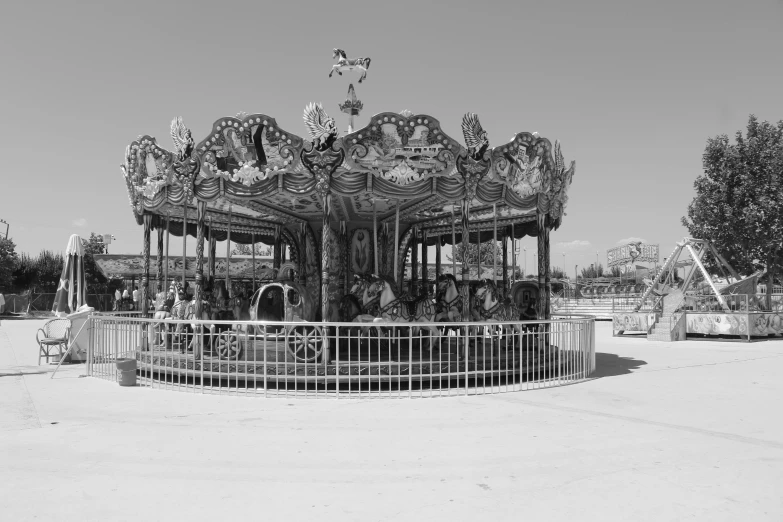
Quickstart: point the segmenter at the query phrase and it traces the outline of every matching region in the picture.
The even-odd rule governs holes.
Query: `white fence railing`
[[[92,316],[87,375],[110,380],[118,379],[117,360],[136,359],[139,383],[144,386],[200,393],[218,393],[241,395],[352,398],[384,397],[388,398],[486,394],[558,386],[585,380],[595,370],[595,340],[594,319],[589,316],[562,316],[549,321],[494,323],[412,323],[347,323],[252,323],[161,321],[101,314]]]

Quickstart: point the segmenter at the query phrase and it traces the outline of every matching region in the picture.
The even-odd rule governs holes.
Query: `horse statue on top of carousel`
[[[336,48],[333,51],[333,58],[338,58],[337,63],[332,68],[329,77],[331,77],[335,71],[340,75],[342,75],[343,71],[350,71],[357,68],[362,74],[357,83],[361,83],[366,77],[368,68],[369,68],[371,59],[369,57],[365,58],[348,59],[344,50]]]

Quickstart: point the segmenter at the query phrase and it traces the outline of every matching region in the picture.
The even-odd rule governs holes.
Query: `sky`
[[[170,151],[169,123],[181,115],[198,143],[218,118],[243,111],[268,113],[285,129],[306,137],[301,111],[308,102],[322,102],[343,128],[347,123],[337,109],[352,78],[329,76],[335,46],[346,50],[349,57],[371,56],[367,80],[356,88],[365,109],[355,124],[362,127],[375,112],[408,110],[437,117],[446,133],[461,141],[460,119],[467,112],[477,113],[493,147],[507,142],[516,132],[529,131],[560,142],[567,161],[576,160],[576,170],[562,227],[551,234],[551,265],[568,268],[606,261],[606,250],[633,238],[658,245],[664,258],[688,231],[679,223],[694,195],[693,183],[701,171],[701,157],[708,138],[745,129],[749,113],[769,122],[783,119],[781,50],[783,46],[783,0],[538,1],[300,2],[154,2],[14,2],[6,6],[1,20],[0,145],[3,161],[0,188],[0,219],[7,221],[18,252],[36,254],[43,249],[63,250],[70,234],[114,234],[110,253],[140,253],[143,229],[134,222],[120,168],[126,146],[139,135],[149,134]],[[534,271],[536,239],[525,238],[528,271]]]

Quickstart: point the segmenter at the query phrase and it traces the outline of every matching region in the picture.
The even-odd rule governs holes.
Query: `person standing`
[[[114,311],[118,311],[121,309],[121,305],[122,295],[119,289],[120,288],[117,288],[114,295],[115,301]]]
[[[0,290],[0,315],[5,313],[5,301],[3,293]]]
[[[138,286],[136,286],[133,291],[132,296],[133,296],[133,300],[134,310],[139,310],[139,291]]]

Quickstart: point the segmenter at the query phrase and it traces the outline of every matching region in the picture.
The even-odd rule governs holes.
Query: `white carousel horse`
[[[463,300],[457,288],[456,278],[451,274],[442,274],[438,280],[437,290],[436,311],[435,321],[441,321],[458,322],[462,320],[462,310]]]
[[[357,69],[363,73],[357,83],[361,83],[367,74],[367,70],[370,65],[370,58],[347,59],[345,51],[335,48],[333,51],[333,58],[339,58],[336,64],[332,68],[329,77],[331,77],[335,71],[341,76],[343,71],[350,71],[354,69]]]
[[[171,309],[175,302],[176,296],[173,284],[168,291],[161,291],[156,294],[155,305],[155,311],[152,319],[162,321],[171,316]],[[148,333],[148,345],[151,347],[159,343],[163,344],[165,342],[164,325],[162,322],[151,324]]]
[[[498,290],[493,281],[484,278],[476,289],[474,309],[481,320],[491,322],[505,322],[518,321],[521,313],[515,304],[508,302],[500,302],[500,298]],[[520,325],[514,325],[515,330],[520,331]]]
[[[380,276],[372,281],[367,290],[367,298],[372,299],[379,295],[380,316],[374,319],[374,323],[398,323],[435,322],[435,307],[427,295],[415,300],[408,300],[397,297],[391,283],[387,278]],[[429,330],[440,342],[440,331],[433,325],[422,327]]]

